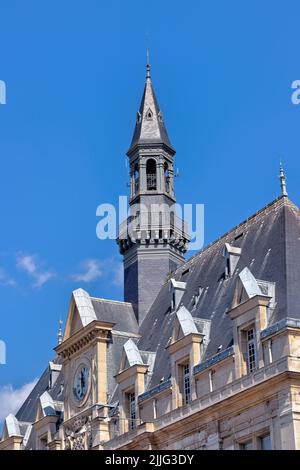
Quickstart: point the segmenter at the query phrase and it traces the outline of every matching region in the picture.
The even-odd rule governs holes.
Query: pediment
[[[63,340],[64,341],[79,331],[88,324],[93,321],[98,320],[91,300],[89,295],[84,289],[78,289],[73,291],[70,303],[67,319]]]
[[[2,440],[4,440],[10,437],[15,436],[20,436],[21,434],[18,420],[17,419],[13,414],[10,414],[6,417],[4,425],[3,432]]]
[[[38,421],[44,417],[47,416],[55,416],[57,415],[56,410],[56,403],[51,396],[46,390],[40,397],[38,403],[37,411],[36,416],[36,421]]]
[[[234,293],[232,305],[232,309],[245,302],[250,299],[256,295],[263,295],[260,288],[258,282],[249,269],[249,268],[245,267],[240,273],[237,279],[236,285]]]
[[[120,372],[134,365],[142,365],[143,361],[139,350],[135,342],[130,338],[131,339],[127,340],[123,347],[123,348],[120,365]]]
[[[193,318],[190,312],[183,306],[181,306],[176,313],[175,321],[173,329],[172,338],[172,342],[177,341],[186,336],[192,333],[198,333],[198,331]]]

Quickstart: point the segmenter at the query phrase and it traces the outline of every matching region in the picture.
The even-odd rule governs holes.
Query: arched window
[[[135,194],[137,194],[139,190],[139,168],[137,162],[134,167],[134,190]]]
[[[156,163],[154,159],[149,159],[146,164],[146,168],[147,186],[147,190],[156,190],[157,186],[156,173]]]
[[[164,170],[165,186],[165,191],[169,193],[170,191],[170,177],[169,170],[167,162],[165,162],[164,165]]]

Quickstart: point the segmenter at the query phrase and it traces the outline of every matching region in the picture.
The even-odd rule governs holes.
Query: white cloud
[[[38,288],[42,287],[44,284],[54,277],[54,273],[49,271],[47,272],[40,272],[35,276],[34,276],[36,280],[35,281],[33,284],[33,287]]]
[[[74,281],[79,282],[84,282],[86,283],[94,281],[102,277],[103,273],[102,267],[102,263],[99,261],[95,259],[88,259],[83,262],[82,263],[82,267],[83,271],[80,273],[72,275],[71,277]]]
[[[33,280],[33,287],[38,288],[42,287],[43,285],[55,276],[55,272],[47,271],[42,270],[38,263],[37,263],[35,255],[19,255],[17,258],[17,267],[27,273]]]
[[[113,284],[117,286],[122,286],[124,277],[123,274],[123,264],[119,262],[114,266],[113,270],[114,270]]]
[[[74,281],[87,283],[95,281],[100,278],[104,277],[109,279],[114,285],[119,286],[123,285],[123,264],[113,258],[109,258],[104,260],[90,259],[84,260],[81,264],[81,272],[74,274],[70,276]]]
[[[14,389],[12,385],[10,384],[0,387],[0,422],[4,420],[7,416],[7,415],[11,413],[15,414],[24,402],[27,397],[37,382],[37,378],[31,382],[25,384],[19,388]]]
[[[9,276],[3,268],[0,268],[0,284],[8,286],[14,287],[18,284],[17,283],[14,279]]]
[[[37,266],[33,256],[29,255],[24,255],[26,256],[19,256],[17,262],[17,266],[22,269],[29,274],[34,275],[37,271]]]

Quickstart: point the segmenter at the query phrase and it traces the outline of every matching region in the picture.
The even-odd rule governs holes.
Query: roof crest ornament
[[[280,161],[280,174],[279,176],[281,188],[281,192],[282,196],[288,196],[286,185],[286,178],[283,166],[282,161]]]
[[[151,78],[150,73],[150,57],[149,48],[147,48],[147,57],[146,72],[146,79],[150,79]]]

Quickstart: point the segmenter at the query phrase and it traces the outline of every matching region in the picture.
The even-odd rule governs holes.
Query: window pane
[[[134,393],[130,393],[128,394],[129,406],[129,429],[131,430],[135,428],[136,420],[135,398],[135,394]]]
[[[190,403],[190,380],[189,369],[189,365],[188,363],[183,366],[183,375],[184,385],[183,383],[184,389],[184,402],[183,404],[185,405],[189,403]]]
[[[271,450],[271,439],[269,434],[260,438],[260,446],[261,450]]]
[[[248,368],[248,372],[250,373],[254,371],[257,367],[256,360],[256,355],[255,334],[255,330],[252,328],[247,331],[247,352]]]
[[[251,450],[253,449],[252,442],[253,441],[248,441],[246,442],[241,444],[240,446],[241,450]]]

